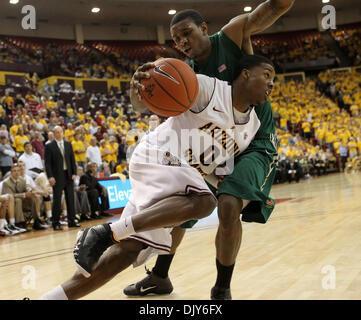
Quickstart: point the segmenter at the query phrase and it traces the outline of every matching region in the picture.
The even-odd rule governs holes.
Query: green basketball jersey
[[[198,63],[192,60],[189,63],[196,73],[204,74],[210,77],[215,77],[221,80],[225,81],[232,82],[236,75],[237,69],[239,65],[239,61],[244,54],[242,50],[222,31],[220,31],[215,34],[210,36],[212,48],[210,56],[205,60]]]
[[[210,56],[205,60],[198,63],[192,60],[189,63],[196,73],[203,74],[211,77],[215,77],[221,80],[231,82],[236,78],[240,59],[246,54],[222,31],[220,31],[210,36],[212,48]],[[255,110],[260,121],[261,125],[253,141],[245,152],[253,151],[257,150],[262,151],[266,149],[268,153],[277,154],[277,148],[273,115],[270,103],[269,101],[255,107]]]

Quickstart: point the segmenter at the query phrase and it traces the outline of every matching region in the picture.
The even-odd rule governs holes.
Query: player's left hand
[[[145,89],[141,82],[142,79],[146,79],[150,78],[150,74],[147,71],[154,67],[156,65],[152,62],[148,62],[139,67],[133,75],[132,79],[130,83],[130,87],[131,91],[135,89],[139,101],[141,100],[140,91]]]

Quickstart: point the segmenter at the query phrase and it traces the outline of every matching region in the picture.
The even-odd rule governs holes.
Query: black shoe
[[[70,228],[74,227],[77,228],[82,226],[76,221],[69,221],[68,223],[68,227]]]
[[[15,226],[22,229],[26,229],[27,225],[25,221],[23,222],[15,223]]]
[[[63,228],[60,223],[57,223],[53,224],[53,227],[54,231],[59,231],[63,230]]]
[[[211,290],[211,300],[232,300],[232,298],[230,288],[221,288],[214,286]]]
[[[100,216],[105,217],[109,217],[114,216],[114,215],[106,211],[101,213],[100,212]]]
[[[38,219],[36,220],[35,220],[32,228],[35,230],[43,230],[48,228],[48,225],[42,224],[40,220]]]
[[[92,220],[88,215],[84,214],[83,213],[80,217],[80,221],[88,221]]]
[[[90,217],[93,219],[101,219],[101,217],[94,213],[93,214],[92,213]]]
[[[173,287],[169,277],[165,278],[162,278],[156,275],[152,272],[146,269],[148,275],[140,281],[134,284],[127,286],[123,291],[125,295],[130,296],[144,296],[148,294],[169,294],[173,291]]]
[[[90,277],[92,271],[101,256],[111,244],[117,243],[113,238],[113,234],[109,225],[110,224],[103,224],[88,228],[84,229],[78,232],[76,243],[73,252],[76,263],[80,272],[86,277]]]

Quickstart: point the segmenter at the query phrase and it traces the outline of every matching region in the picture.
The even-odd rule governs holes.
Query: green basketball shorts
[[[270,154],[264,151],[257,150],[242,154],[235,159],[233,173],[224,177],[222,184],[218,190],[209,184],[208,185],[212,192],[218,197],[222,194],[227,194],[245,200],[250,200],[250,203],[242,211],[242,221],[249,222],[266,223],[274,208],[275,204],[275,200],[269,197],[270,191],[274,180],[275,174],[276,158],[274,154]],[[184,223],[179,227],[186,228],[192,228],[198,220],[192,220]]]

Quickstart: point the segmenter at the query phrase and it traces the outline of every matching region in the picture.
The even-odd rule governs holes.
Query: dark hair
[[[32,144],[28,141],[24,143],[24,149],[26,145],[30,144]]]
[[[242,57],[239,62],[239,66],[235,78],[237,78],[241,72],[245,69],[249,70],[253,68],[262,64],[263,63],[271,65],[274,69],[275,68],[273,63],[267,58],[263,56],[257,55],[246,55]]]
[[[271,65],[274,69],[274,66],[272,62],[267,58],[263,56],[257,55],[244,55],[240,60],[239,68],[239,72],[240,72],[244,69],[248,69],[249,70],[253,68],[254,67],[258,66],[263,63]]]
[[[187,9],[179,12],[173,17],[170,23],[170,26],[174,26],[173,25],[188,18],[192,20],[197,26],[201,25],[204,21],[203,17],[202,17],[198,11],[191,9]]]

